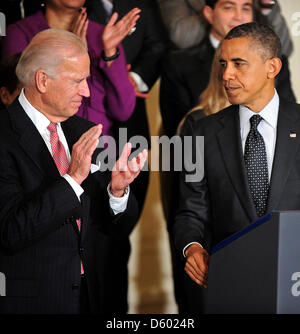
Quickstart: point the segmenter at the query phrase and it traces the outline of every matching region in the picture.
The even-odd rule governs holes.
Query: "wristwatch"
[[[113,56],[107,57],[104,52],[104,50],[102,50],[101,55],[102,59],[107,62],[112,61],[118,58],[120,54],[120,51],[118,47],[117,46],[116,52]]]

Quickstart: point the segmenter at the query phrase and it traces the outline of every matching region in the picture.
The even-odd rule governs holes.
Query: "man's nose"
[[[244,15],[244,11],[242,9],[236,8],[238,9],[235,9],[234,16],[234,20],[237,21],[235,22],[240,24],[247,23],[249,21],[247,17],[246,19],[246,15]]]
[[[81,84],[79,92],[80,95],[85,97],[89,97],[90,95],[90,90],[88,85],[87,80],[84,80]]]
[[[234,68],[232,64],[226,64],[228,65],[224,68],[223,72],[223,76],[222,76],[224,81],[228,81],[234,79],[235,77],[235,73]]]

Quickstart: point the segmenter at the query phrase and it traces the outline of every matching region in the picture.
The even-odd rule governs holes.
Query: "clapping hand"
[[[115,12],[111,17],[109,21],[105,27],[102,37],[103,41],[105,56],[110,57],[116,54],[116,48],[122,41],[130,32],[132,28],[136,26],[136,21],[140,18],[139,13],[142,11],[136,7],[129,12],[120,20],[116,22],[118,18],[118,14]]]
[[[102,125],[100,124],[95,126],[94,126],[84,133],[79,139],[73,146],[70,164],[69,168],[68,173],[79,185],[86,179],[90,172],[92,156],[99,142],[99,137],[102,132]]]
[[[87,45],[86,36],[88,25],[89,21],[87,19],[87,15],[86,8],[81,8],[78,14],[79,15],[76,15],[71,25],[70,31],[79,37],[84,41],[85,45]]]
[[[111,193],[116,197],[121,197],[124,195],[125,191],[128,186],[138,175],[142,169],[147,159],[147,150],[145,149],[140,153],[139,153],[137,157],[129,161],[128,159],[131,152],[131,143],[127,143],[124,147],[122,153],[120,157],[116,163],[113,169],[111,178],[110,189]]]

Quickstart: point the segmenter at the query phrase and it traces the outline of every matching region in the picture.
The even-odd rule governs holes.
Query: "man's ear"
[[[203,9],[203,14],[205,18],[208,22],[211,26],[212,25],[213,19],[213,10],[210,6],[206,5],[205,5]]]
[[[41,93],[45,93],[46,91],[49,78],[45,72],[45,71],[41,69],[37,71],[35,75],[35,83],[37,90]]]
[[[267,61],[268,70],[267,68],[267,75],[269,79],[273,79],[277,76],[280,71],[282,67],[282,63],[280,58],[276,57],[269,59]]]
[[[0,90],[0,97],[3,104],[7,107],[9,106],[10,102],[10,94],[6,87],[1,87]]]

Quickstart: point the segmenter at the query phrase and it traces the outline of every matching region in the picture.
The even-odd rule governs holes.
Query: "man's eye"
[[[252,10],[252,8],[250,7],[245,7],[244,6],[243,11],[247,12],[251,12]]]
[[[228,11],[233,10],[233,7],[231,6],[226,6],[225,5],[224,10]]]
[[[226,63],[225,62],[221,62],[220,65],[223,69],[224,68],[226,67]]]

